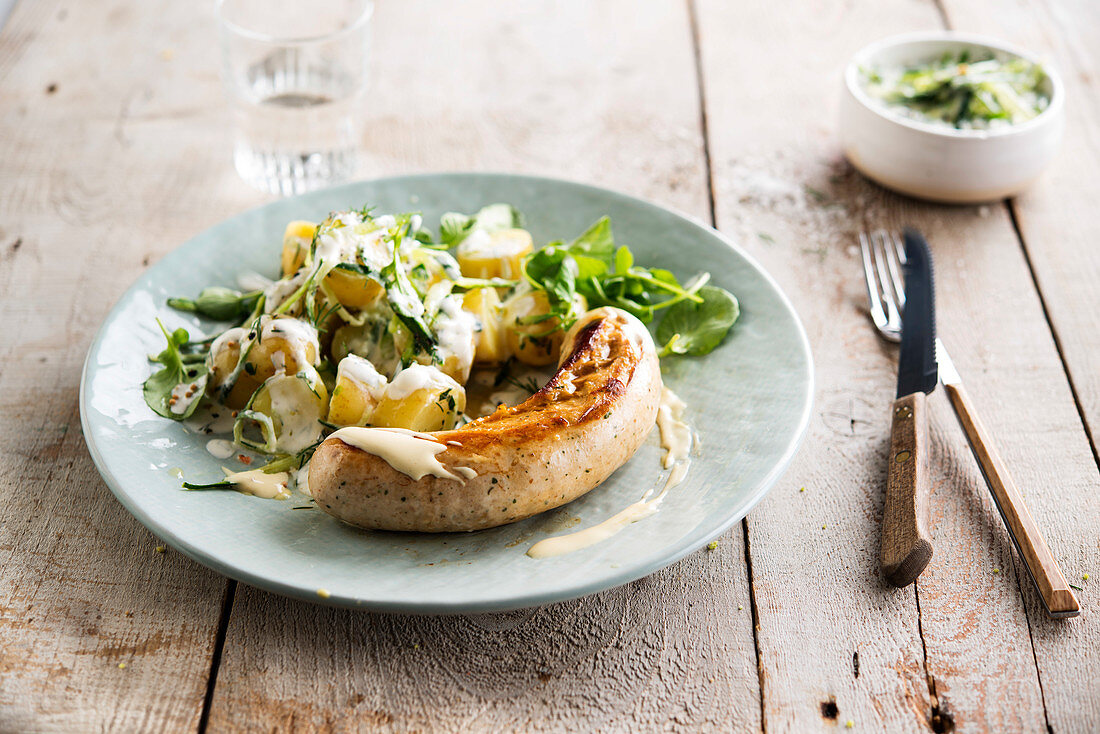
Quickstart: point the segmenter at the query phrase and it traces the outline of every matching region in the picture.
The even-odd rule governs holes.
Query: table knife
[[[881,565],[885,577],[893,585],[903,587],[913,583],[931,559],[933,551],[927,526],[929,485],[928,462],[929,447],[926,395],[935,389],[938,379],[935,345],[934,293],[931,254],[923,236],[908,228],[904,233],[906,260],[904,267],[905,293],[896,399],[892,406],[891,433],[881,552]]]

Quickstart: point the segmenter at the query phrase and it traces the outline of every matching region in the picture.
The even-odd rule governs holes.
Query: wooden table
[[[585,599],[515,613],[443,618],[354,613],[292,601],[227,580],[162,545],[121,508],[94,470],[79,428],[76,385],[91,336],[113,302],[147,266],[202,229],[266,199],[238,180],[229,161],[229,128],[218,75],[212,3],[23,0],[0,35],[0,457],[0,731],[362,730],[373,731],[873,731],[1095,731],[1100,725],[1100,519],[1096,440],[1100,419],[1100,6],[1092,0],[864,0],[792,3],[622,0],[458,3],[382,0],[375,19],[374,94],[366,109],[363,176],[460,169],[533,172],[590,182],[650,198],[714,223],[764,263],[790,296],[810,333],[816,360],[816,404],[809,436],[794,466],[760,505],[718,543],[647,579]],[[840,157],[834,129],[840,69],[857,48],[888,33],[945,27],[989,33],[1033,48],[1059,64],[1067,82],[1068,129],[1064,149],[1045,179],[1019,199],[980,207],[938,207],[895,196],[863,180]],[[934,560],[913,588],[891,589],[879,578],[877,555],[895,355],[869,328],[854,243],[858,230],[910,223],[926,231],[935,252],[941,332],[1084,608],[1076,620],[1048,620],[1020,565],[942,393],[932,396]]]

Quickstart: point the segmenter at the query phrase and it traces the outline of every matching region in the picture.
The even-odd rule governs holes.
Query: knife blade
[[[884,512],[881,562],[884,575],[895,586],[902,587],[913,583],[930,561],[933,551],[927,527],[929,483],[928,472],[928,431],[926,395],[935,389],[938,377],[935,349],[935,322],[932,259],[927,243],[918,231],[906,228],[904,235],[906,261],[904,265],[905,289],[896,399],[892,406],[890,451]]]
[[[935,318],[933,274],[931,255],[926,241],[920,233],[907,228],[904,232],[906,260],[904,265],[905,297],[902,319],[902,331],[897,388],[897,398],[918,392],[929,393],[935,389],[938,378],[938,371],[935,350]]]

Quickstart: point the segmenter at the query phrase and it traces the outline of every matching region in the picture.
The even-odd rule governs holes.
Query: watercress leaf
[[[586,255],[603,261],[608,267],[612,265],[615,253],[614,241],[612,235],[610,219],[605,215],[566,247],[572,255]]]
[[[526,262],[525,271],[528,278],[535,286],[547,292],[552,311],[556,312],[570,305],[576,292],[576,282],[579,271],[577,261],[561,247],[546,247],[534,253]]]
[[[668,270],[660,268],[651,268],[647,271],[652,277],[659,281],[673,285],[679,286],[677,278]]]
[[[606,274],[608,270],[607,264],[602,260],[585,255],[573,254],[572,259],[577,263],[577,279],[582,280],[593,278],[598,278]]]
[[[739,306],[735,297],[724,289],[713,286],[704,286],[696,292],[702,299],[701,303],[685,299],[670,307],[662,320],[657,330],[658,341],[664,344],[662,355],[671,353],[698,356],[707,354],[720,344],[739,315]]]
[[[615,256],[615,273],[620,274],[627,273],[633,265],[634,259],[632,254],[628,247],[624,246],[620,246],[616,251]]]
[[[199,404],[206,385],[207,375],[205,364],[200,362],[185,361],[181,349],[189,340],[188,332],[182,328],[178,328],[170,334],[158,319],[157,323],[166,339],[167,347],[152,360],[162,365],[162,369],[150,376],[143,385],[143,397],[150,408],[160,416],[176,420],[183,420],[191,416]],[[172,408],[181,400],[187,401],[179,412]],[[186,391],[191,391],[193,399],[185,396]],[[183,390],[175,389],[181,385],[187,385]],[[174,392],[181,393],[174,397]]]

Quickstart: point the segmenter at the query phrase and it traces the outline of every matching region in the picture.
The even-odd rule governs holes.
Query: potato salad
[[[292,480],[327,434],[342,427],[373,426],[428,432],[455,429],[480,413],[469,409],[467,389],[477,374],[485,384],[517,383],[516,369],[556,366],[564,334],[587,309],[608,305],[625,310],[647,323],[662,315],[656,336],[661,355],[703,355],[720,343],[739,314],[736,299],[701,273],[682,285],[669,270],[637,266],[628,247],[616,246],[606,216],[571,241],[553,241],[537,249],[520,213],[508,204],[492,204],[473,214],[445,213],[434,232],[415,213],[381,214],[367,207],[331,213],[321,221],[293,221],[286,226],[278,256],[280,272],[277,280],[251,278],[247,288],[209,287],[193,298],[169,298],[169,306],[225,325],[206,338],[161,325],[168,346],[151,360],[159,365],[144,384],[145,401],[159,416],[191,424],[201,417],[206,433],[224,431],[244,464],[266,455],[266,465],[251,472],[226,472],[228,478],[207,484],[184,483],[191,490],[256,484],[255,472]],[[264,496],[284,496],[285,480]]]

